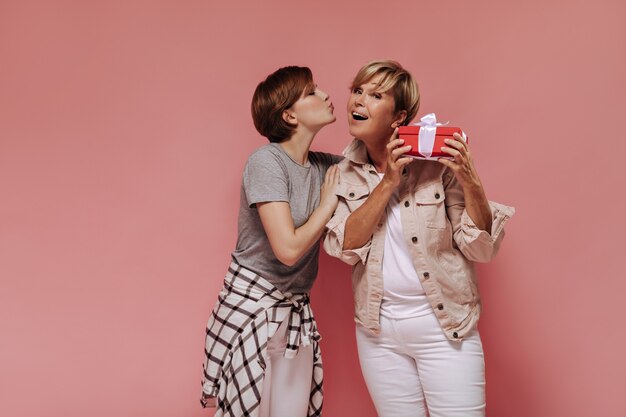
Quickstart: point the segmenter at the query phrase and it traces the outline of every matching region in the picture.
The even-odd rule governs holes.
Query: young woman
[[[308,151],[318,130],[335,121],[329,96],[317,87],[308,68],[291,66],[279,69],[258,85],[252,100],[252,115],[256,129],[271,142],[254,152],[248,159],[243,175],[238,223],[238,238],[222,291],[207,325],[202,406],[217,406],[216,416],[254,416],[291,417],[320,415],[322,402],[322,372],[317,327],[311,311],[308,294],[317,275],[319,243],[324,227],[337,205],[336,189],[339,177],[335,164],[341,159],[332,155]]]
[[[504,235],[503,225],[515,213],[513,208],[488,201],[474,166],[470,149],[461,136],[457,135],[442,149],[454,159],[434,161],[416,160],[402,155],[410,149],[397,136],[397,127],[408,123],[416,115],[419,105],[419,92],[412,76],[395,61],[371,62],[361,68],[353,81],[347,107],[350,133],[355,139],[344,152],[345,159],[338,165],[341,177],[339,205],[327,228],[324,246],[328,253],[354,266],[352,276],[357,327],[357,342],[362,372],[379,416],[384,417],[422,416],[439,417],[460,417],[485,416],[485,383],[483,351],[476,324],[480,313],[480,301],[473,263],[488,261],[495,256]]]

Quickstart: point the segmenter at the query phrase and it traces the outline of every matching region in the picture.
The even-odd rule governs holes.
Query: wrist
[[[388,175],[385,175],[381,180],[378,187],[379,188],[383,191],[389,192],[392,193],[399,184],[400,183],[396,184]]]
[[[482,184],[478,181],[474,182],[472,182],[463,186],[463,190],[465,195],[480,196],[484,196],[485,194]]]
[[[322,210],[327,211],[328,211],[332,214],[334,211],[337,205],[338,201],[338,198],[335,194],[331,197],[321,199],[319,206]]]

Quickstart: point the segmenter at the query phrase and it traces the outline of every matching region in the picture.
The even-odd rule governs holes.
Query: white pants
[[[477,331],[471,332],[463,341],[455,342],[449,341],[444,334],[433,312],[424,316],[402,319],[392,319],[381,316],[381,334],[376,336],[358,324],[356,334],[361,369],[370,394],[380,417],[483,417],[485,413],[485,380],[483,352],[480,337]]]
[[[287,359],[283,356],[287,343],[288,318],[283,321],[274,335],[268,342],[267,352],[268,358],[266,365],[262,396],[260,406],[260,417],[307,417],[311,389],[313,365],[313,349],[312,345],[304,347],[300,346],[298,353],[293,359]]]

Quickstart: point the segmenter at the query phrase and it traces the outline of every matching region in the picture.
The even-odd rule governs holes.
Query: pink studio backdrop
[[[626,285],[621,269],[626,204],[623,161],[626,78],[624,1],[494,1],[385,2],[337,1],[300,2],[134,1],[0,1],[0,416],[13,417],[208,416],[198,402],[205,325],[235,243],[240,173],[249,152],[266,142],[253,129],[248,107],[254,87],[269,72],[288,64],[308,65],[337,108],[338,121],[320,133],[313,148],[338,153],[349,143],[345,110],[348,84],[360,65],[372,59],[395,58],[411,70],[421,85],[422,114],[433,111],[468,130],[476,160],[489,197],[517,208],[498,259],[479,268],[485,312],[480,324],[486,356],[489,417],[626,416],[623,308]],[[348,267],[324,255],[312,300],[322,330],[326,385],[325,416],[375,416],[356,358]]]

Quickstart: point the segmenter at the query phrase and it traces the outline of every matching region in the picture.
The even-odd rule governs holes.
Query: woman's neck
[[[304,166],[308,161],[308,153],[313,140],[315,136],[315,133],[306,132],[300,132],[296,131],[289,139],[279,143],[285,152],[296,162]]]
[[[387,160],[387,141],[380,141],[373,144],[366,144],[367,153],[371,163],[372,163],[378,172],[383,172],[386,170]]]

